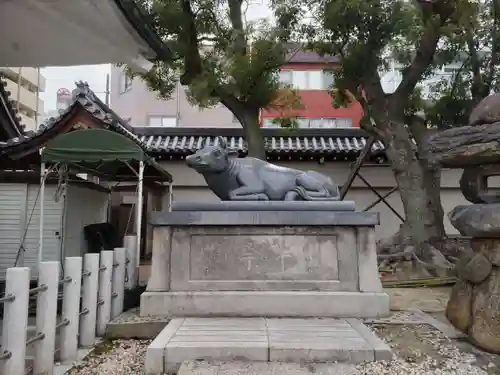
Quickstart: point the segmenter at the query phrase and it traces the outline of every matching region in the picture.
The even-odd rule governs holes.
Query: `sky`
[[[71,92],[75,87],[75,82],[80,81],[88,82],[91,89],[103,100],[105,96],[106,86],[106,75],[110,73],[111,67],[110,63],[103,65],[90,65],[82,66],[60,67],[50,67],[41,69],[41,73],[46,79],[46,87],[45,92],[39,94],[44,102],[45,112],[51,111],[56,109],[56,94],[58,89],[65,88]]]
[[[62,67],[50,67],[40,70],[46,79],[46,87],[45,92],[41,93],[41,97],[44,102],[44,110],[46,113],[56,109],[56,93],[59,88],[66,88],[71,92],[75,87],[75,81],[87,81],[91,89],[103,100],[105,96],[106,75],[111,71],[111,65],[106,64],[104,65],[95,65]],[[252,21],[257,19],[270,17],[271,14],[269,9],[268,0],[248,0],[248,7],[246,10],[246,15],[247,21]]]

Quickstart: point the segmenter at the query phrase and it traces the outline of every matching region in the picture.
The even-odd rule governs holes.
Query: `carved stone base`
[[[284,317],[305,318],[309,317],[352,318],[358,318],[375,319],[389,316],[389,298],[387,294],[382,292],[376,293],[344,292],[340,291],[330,292],[285,291],[281,292],[241,291],[215,291],[213,292],[146,292],[141,295],[141,303],[140,312],[141,316],[171,317]]]
[[[377,269],[374,227],[378,222],[378,215],[373,213],[296,210],[225,211],[178,211],[157,214],[151,221],[155,225],[151,275],[146,292],[141,299],[141,313],[167,316],[183,314],[197,316],[211,316],[219,314],[226,316],[313,316],[344,317],[347,311],[350,317],[369,317],[386,315],[389,311],[388,298],[383,292]]]

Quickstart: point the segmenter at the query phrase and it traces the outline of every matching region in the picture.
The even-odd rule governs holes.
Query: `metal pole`
[[[173,190],[172,182],[170,182],[168,186],[168,211],[171,212],[172,210],[172,202],[173,194],[172,190]]]
[[[106,80],[105,99],[105,103],[108,107],[110,104],[110,75],[108,74],[106,74]]]
[[[140,160],[139,167],[138,188],[138,192],[136,212],[137,217],[136,218],[137,239],[136,248],[136,268],[139,269],[140,261],[141,238],[142,222],[143,198],[143,184],[144,166],[144,162]],[[137,275],[138,278],[138,272]]]
[[[37,68],[37,79],[36,98],[36,103],[35,122],[35,129],[33,130],[37,130],[38,128],[38,119],[39,111],[40,91],[40,79],[41,81],[40,72],[40,68]]]
[[[20,99],[22,83],[22,69],[23,68],[19,67],[18,72],[17,88],[16,105],[16,111],[19,112],[20,108]]]
[[[44,215],[44,204],[45,182],[45,178],[46,170],[45,163],[43,162],[41,163],[40,180],[40,195],[39,199],[40,201],[39,210],[40,214],[39,221],[39,235],[38,256],[38,266],[43,260],[43,247]]]

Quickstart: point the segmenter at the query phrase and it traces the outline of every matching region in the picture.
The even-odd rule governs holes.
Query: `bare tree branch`
[[[190,84],[195,77],[202,73],[202,60],[200,55],[196,23],[195,24],[196,17],[193,11],[189,0],[181,0],[181,7],[183,16],[185,19],[186,28],[185,32],[181,33],[179,37],[187,47],[184,57],[184,72],[180,78],[181,84],[186,85]]]
[[[473,29],[468,28],[466,34],[466,41],[469,51],[471,62],[472,81],[471,88],[471,92],[472,96],[475,101],[479,101],[482,97],[482,93],[484,84],[481,72],[481,62],[474,39]]]
[[[245,55],[247,50],[247,41],[246,39],[243,21],[243,15],[241,10],[242,4],[242,0],[228,0],[229,12],[229,17],[231,24],[233,28],[233,41],[233,50],[235,54],[240,55]]]
[[[434,55],[436,51],[437,45],[440,38],[440,30],[443,22],[440,17],[436,16],[427,21],[427,26],[424,31],[414,58],[409,66],[404,70],[402,80],[400,84],[393,95],[396,97],[407,98],[412,92],[426,70],[433,60]]]
[[[491,32],[492,45],[491,50],[491,58],[488,67],[488,72],[485,84],[486,84],[487,95],[491,91],[492,85],[493,80],[496,67],[499,62],[500,58],[500,0],[492,0],[491,7],[491,15],[493,18],[493,26]]]
[[[411,63],[404,71],[402,81],[393,95],[399,98],[405,98],[410,95],[426,70],[432,63],[441,34],[441,28],[453,15],[456,9],[456,5],[454,1],[450,0],[417,0],[420,6],[422,13],[426,22],[422,37],[420,39],[416,53]]]

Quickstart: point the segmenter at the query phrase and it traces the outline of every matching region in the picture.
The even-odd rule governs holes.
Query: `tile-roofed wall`
[[[263,129],[268,154],[277,156],[282,155],[304,155],[327,156],[333,157],[337,156],[354,158],[359,154],[366,144],[368,135],[360,129],[336,129],[336,131],[306,131],[302,130],[285,132],[279,129]],[[150,128],[136,128],[136,134],[145,145],[148,151],[158,155],[175,155],[179,156],[192,154],[202,147],[205,143],[216,144],[218,136],[222,136],[226,139],[229,148],[238,151],[240,155],[245,155],[247,151],[247,146],[240,129],[224,129]],[[377,141],[372,145],[371,156],[380,157],[384,155],[385,147],[381,141]]]

